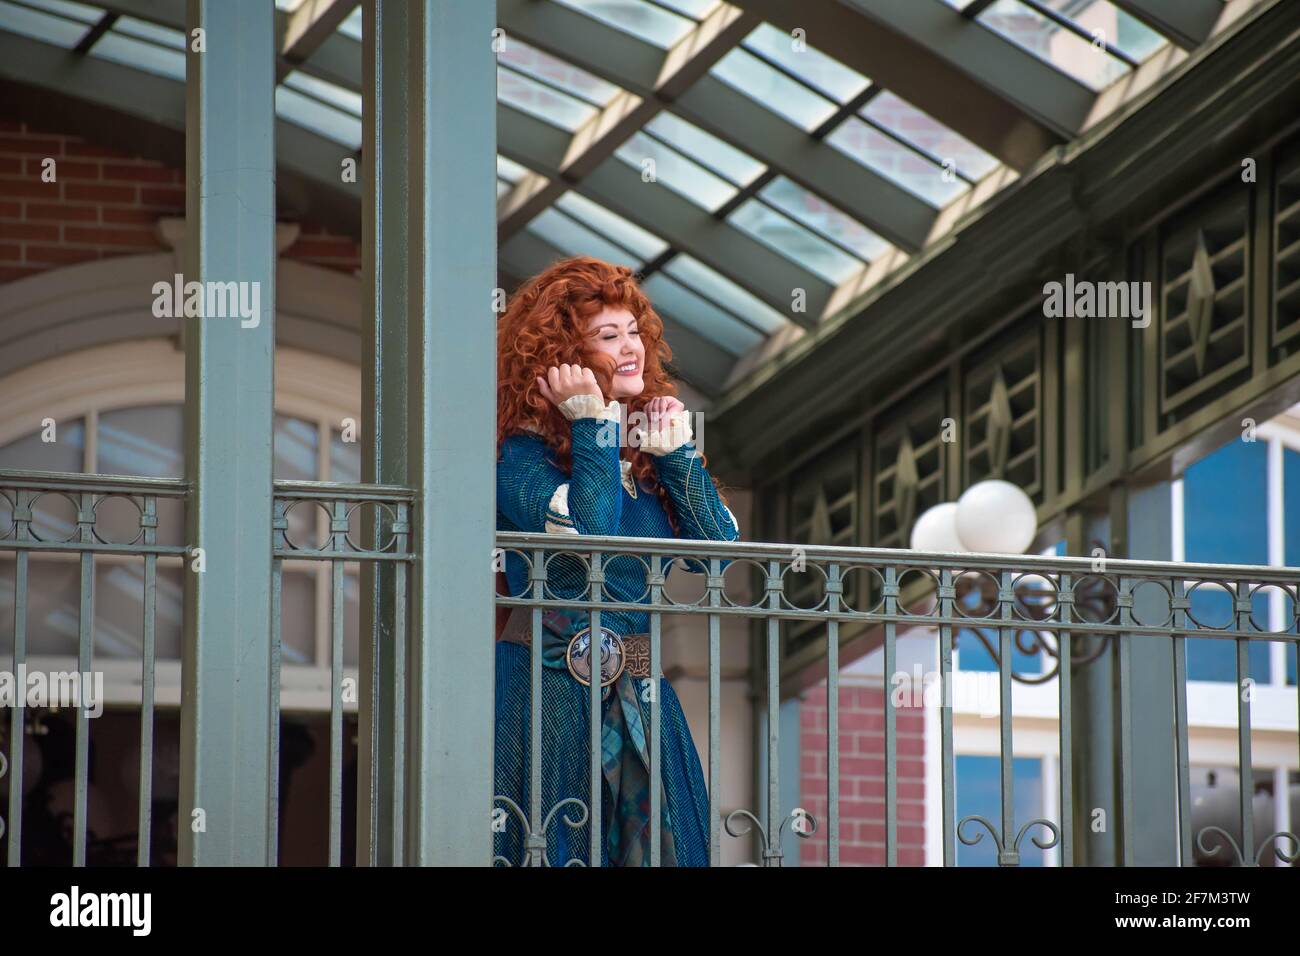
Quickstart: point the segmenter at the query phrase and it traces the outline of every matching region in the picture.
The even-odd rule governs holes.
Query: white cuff
[[[683,409],[669,415],[669,424],[655,431],[638,430],[638,447],[650,454],[660,457],[671,453],[693,440],[693,435],[689,412]]]
[[[587,418],[616,421],[620,420],[620,407],[617,401],[612,400],[606,405],[602,403],[600,397],[587,393],[582,393],[571,396],[557,405],[563,415],[571,421],[581,418]]]

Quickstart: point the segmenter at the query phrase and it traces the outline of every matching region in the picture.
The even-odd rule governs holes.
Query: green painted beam
[[[417,494],[414,542],[418,555],[410,596],[413,644],[407,709],[410,744],[407,801],[407,863],[490,866],[493,778],[495,449],[496,251],[496,57],[491,45],[496,3],[482,0],[424,0],[410,5],[405,89],[412,171],[408,195],[386,195],[385,202],[410,204],[414,244],[384,253],[408,260],[410,295],[405,322],[410,408],[406,437],[411,483]]]
[[[185,423],[186,477],[192,487],[187,509],[187,543],[203,553],[188,562],[182,659],[179,861],[191,865],[257,865],[275,862],[275,849],[270,838],[278,765],[271,677],[273,369],[275,311],[274,20],[271,7],[260,0],[189,0],[188,24],[205,32],[203,52],[187,51],[187,195],[186,282],[239,283],[241,304],[256,305],[235,317],[190,317],[183,324],[186,366]]]

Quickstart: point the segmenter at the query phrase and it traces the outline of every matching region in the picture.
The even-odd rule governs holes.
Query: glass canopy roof
[[[940,33],[979,31],[984,50],[998,54],[1001,76],[1016,75],[1025,88],[1063,82],[1086,103],[1178,37],[1162,26],[1159,0],[909,0],[909,8],[943,27],[925,32],[912,17],[895,17],[885,0],[808,0],[812,17],[875,17],[933,60],[913,63],[911,76],[864,74],[870,51],[847,63],[823,50],[854,56],[832,36],[762,19],[778,6],[766,0],[497,0],[504,42],[498,53],[498,196],[503,222],[499,262],[504,277],[515,282],[538,269],[538,249],[550,256],[588,252],[638,269],[648,292],[666,318],[693,333],[728,366],[789,325],[812,327],[825,317],[838,289],[862,289],[878,260],[894,268],[938,239],[945,206],[963,200],[984,177],[1005,185],[1027,168],[970,115],[951,108],[916,80],[934,65],[972,72],[1026,125],[1041,128],[1045,143],[1063,142],[1079,132],[1044,121],[1030,99],[978,72],[980,64],[961,62]],[[184,0],[81,3],[68,0],[0,0],[0,31],[177,83],[184,80]],[[275,0],[283,23],[306,16],[331,17],[325,39],[285,57],[276,94],[276,116],[345,154],[361,150],[361,76],[339,75],[338,62],[358,64],[363,21],[356,0]],[[549,204],[522,222],[512,215],[514,192],[530,195],[548,183]],[[727,383],[682,358],[678,371],[697,388],[716,396]],[[640,118],[632,131],[602,136],[602,118],[632,111]],[[582,176],[565,171],[580,149]],[[796,289],[806,293],[807,311],[796,309]]]

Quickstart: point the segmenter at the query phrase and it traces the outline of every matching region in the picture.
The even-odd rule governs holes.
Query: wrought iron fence
[[[498,597],[499,605],[531,609],[532,682],[531,807],[511,809],[529,835],[523,865],[544,865],[548,830],[559,807],[542,807],[539,799],[541,634],[545,609],[586,611],[596,632],[602,612],[649,611],[651,675],[662,676],[661,628],[664,615],[707,619],[709,842],[711,865],[720,863],[720,827],[737,836],[732,824],[748,818],[757,830],[763,866],[780,866],[780,834],[790,822],[801,836],[809,836],[819,824],[780,804],[779,721],[768,719],[765,745],[768,771],[765,820],[743,809],[722,820],[719,811],[720,621],[737,615],[754,622],[764,648],[767,714],[776,715],[782,699],[780,646],[783,624],[813,622],[824,629],[827,680],[828,846],[830,866],[840,864],[840,772],[838,700],[840,629],[853,624],[881,629],[884,675],[895,674],[898,632],[924,626],[937,632],[940,668],[943,864],[956,865],[956,841],[973,846],[987,833],[996,845],[999,865],[1017,866],[1026,836],[1042,850],[1058,846],[1062,865],[1074,864],[1076,811],[1072,796],[1072,669],[1097,658],[1097,650],[1074,651],[1080,638],[1102,638],[1116,649],[1120,706],[1119,758],[1122,820],[1133,820],[1132,651],[1135,643],[1164,636],[1172,641],[1176,735],[1176,805],[1181,860],[1188,866],[1194,855],[1189,777],[1186,640],[1210,638],[1235,642],[1237,685],[1248,681],[1248,645],[1260,641],[1298,642],[1298,569],[1086,558],[924,553],[897,550],[501,533],[498,547],[528,564],[527,590]],[[975,628],[997,632],[990,649],[999,668],[1000,818],[956,817],[952,695],[954,633]],[[1013,646],[1027,633],[1051,654],[1059,692],[1060,820],[1017,820],[1012,799],[1012,719]],[[1241,844],[1218,826],[1194,834],[1201,852],[1214,854],[1226,844],[1239,864],[1258,863],[1269,851],[1286,864],[1300,859],[1300,841],[1293,832],[1275,832],[1256,843],[1252,811],[1250,694],[1237,694],[1238,756],[1241,775]],[[886,864],[898,864],[897,712],[887,693],[883,696]],[[604,591],[605,571],[612,561],[636,561],[644,570],[644,590],[636,601],[615,601]],[[673,562],[686,562],[705,575],[703,594],[689,601],[674,599],[665,584]],[[596,858],[600,808],[598,767],[593,763],[589,792],[569,796],[582,823],[593,819],[591,858]],[[547,571],[556,560],[582,563],[587,593],[554,593]],[[1257,616],[1256,598],[1278,594],[1285,609],[1282,626],[1270,630]],[[659,774],[660,713],[656,694],[650,720],[652,780]],[[591,742],[598,753],[600,708],[592,680]],[[1221,607],[1197,612],[1191,600],[1198,593],[1219,595]],[[652,850],[660,844],[658,792],[650,814]],[[1132,860],[1132,826],[1123,826],[1124,860]],[[751,590],[741,569],[747,566],[759,586]]]
[[[1012,708],[999,705],[1001,807],[999,819],[956,815],[952,706],[940,708],[943,863],[955,865],[957,841],[972,845],[991,835],[1001,865],[1018,865],[1025,838],[1042,848],[1058,846],[1062,865],[1074,864],[1072,673],[1097,654],[1081,648],[1082,639],[1099,638],[1113,647],[1119,683],[1121,819],[1132,819],[1132,649],[1153,638],[1170,639],[1176,736],[1176,779],[1169,782],[1182,862],[1226,846],[1239,865],[1259,864],[1268,853],[1284,864],[1300,859],[1300,841],[1292,831],[1256,838],[1252,810],[1251,698],[1237,694],[1237,749],[1241,778],[1240,843],[1219,827],[1191,832],[1186,640],[1203,637],[1234,642],[1238,685],[1248,681],[1248,646],[1260,641],[1300,642],[1300,570],[1283,568],[1025,556],[925,554],[896,550],[500,533],[497,551],[525,563],[527,587],[496,598],[500,607],[525,610],[531,635],[530,785],[526,808],[501,797],[497,802],[524,832],[524,854],[509,864],[546,865],[550,825],[589,825],[590,859],[599,859],[602,828],[600,759],[590,760],[589,788],[547,808],[541,802],[543,619],[547,610],[583,610],[598,634],[601,614],[624,611],[649,613],[649,674],[663,675],[662,628],[664,616],[703,618],[708,662],[708,852],[710,865],[720,865],[722,833],[756,836],[763,866],[782,865],[781,837],[787,826],[805,838],[821,827],[827,835],[829,864],[840,863],[839,660],[841,629],[879,628],[885,675],[894,674],[900,630],[932,628],[938,642],[941,700],[950,701],[955,635],[972,628],[992,633],[1001,702],[1011,701],[1013,647],[1027,634],[1053,657],[1059,704],[1060,802],[1057,819],[1017,820],[1012,797]],[[22,673],[28,661],[29,565],[33,554],[66,554],[79,568],[77,672],[94,670],[94,568],[106,555],[125,555],[144,563],[143,634],[137,863],[149,864],[155,705],[155,592],[158,561],[192,563],[193,549],[182,543],[187,483],[169,480],[8,471],[0,474],[0,558],[14,564],[12,674]],[[382,585],[404,613],[412,563],[413,494],[406,488],[276,481],[273,525],[272,719],[265,732],[278,740],[280,581],[285,561],[329,562],[331,609],[329,861],[337,865],[342,857],[344,737],[343,580],[353,563],[391,568]],[[779,721],[767,720],[765,807],[721,813],[721,627],[725,618],[750,621],[762,651],[766,711],[776,715],[783,697],[780,645],[787,624],[824,627],[828,700],[826,724],[828,783],[826,821],[780,804]],[[0,777],[8,783],[7,810],[0,825],[11,867],[22,860],[24,698],[19,694],[8,717],[8,754],[0,747]],[[84,709],[77,709],[73,778],[72,860],[86,863],[90,725]],[[896,710],[883,695],[886,864],[898,864],[898,731]],[[605,572],[616,560],[643,568],[645,589],[631,600],[615,600],[606,589]],[[652,781],[661,774],[661,700],[650,695],[649,758]],[[699,596],[676,595],[668,577],[674,561],[702,574]],[[650,863],[660,863],[662,792],[650,788]],[[601,754],[600,681],[590,681],[589,753]],[[579,568],[580,589],[557,592],[550,572],[557,560]],[[405,614],[397,613],[390,636],[397,674],[405,674]],[[1270,628],[1257,612],[1265,594],[1280,608]],[[386,795],[401,820],[403,786]],[[268,789],[269,819],[277,819],[276,785]],[[1199,594],[1217,595],[1217,609],[1192,600]],[[1132,827],[1122,825],[1126,862]],[[362,654],[376,651],[363,628]],[[399,763],[404,743],[388,742]],[[493,773],[490,755],[483,756],[482,773]]]

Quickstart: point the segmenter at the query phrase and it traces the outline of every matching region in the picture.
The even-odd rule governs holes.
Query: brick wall
[[[0,283],[84,261],[165,249],[154,231],[158,218],[184,216],[185,194],[183,171],[152,160],[105,148],[73,133],[46,129],[15,114],[10,103],[0,113]],[[350,272],[360,268],[360,247],[352,240],[303,223],[299,238],[284,256]],[[41,176],[45,158],[55,159],[56,181],[44,182]]]
[[[884,719],[881,688],[842,682],[839,689],[840,817],[840,865],[885,866]],[[918,706],[897,709],[897,774],[898,863],[904,866],[924,866],[924,718]],[[826,688],[824,684],[807,692],[801,701],[801,805],[818,820],[819,831],[801,845],[802,865],[825,865],[827,858],[826,826],[828,821],[827,782]]]

